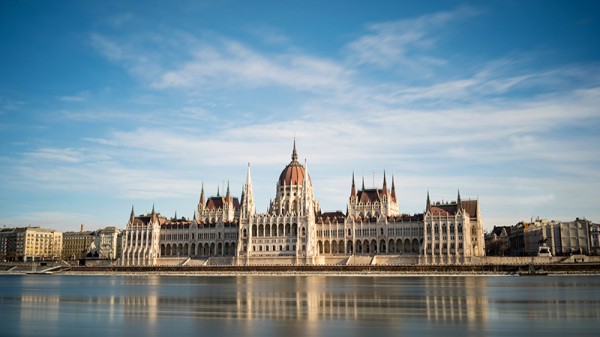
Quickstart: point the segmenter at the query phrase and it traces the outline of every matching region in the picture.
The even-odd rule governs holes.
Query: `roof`
[[[227,202],[227,197],[215,196],[217,197],[210,197],[206,202],[206,208],[209,209],[222,209]],[[230,197],[229,198],[233,204],[234,208],[239,208],[240,204],[238,198],[232,197],[234,198]]]
[[[336,211],[332,212],[325,212],[319,215],[316,219],[316,223],[333,222],[339,222],[343,223],[346,217],[346,216],[343,212],[339,211]]]
[[[298,162],[295,141],[294,142],[292,156],[292,160],[284,169],[281,173],[279,179],[279,185],[302,185],[304,181],[305,173],[305,167]],[[310,180],[310,176],[308,179]]]
[[[364,190],[358,191],[357,195],[359,202],[373,202],[380,201],[382,196],[387,192],[383,189],[366,189]]]
[[[452,216],[456,214],[458,210],[457,207],[457,202],[452,202],[443,204],[437,203],[430,206],[430,211],[433,216]],[[477,217],[478,204],[478,200],[466,200],[461,202],[461,206],[465,213],[469,214],[470,217]]]
[[[302,185],[304,181],[305,171],[304,167],[297,161],[293,161],[287,165],[281,173],[279,179],[279,185]]]

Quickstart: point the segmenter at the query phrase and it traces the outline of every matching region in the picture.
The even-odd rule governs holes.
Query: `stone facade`
[[[174,263],[181,264],[200,259],[211,259],[220,263],[242,265],[271,264],[287,264],[306,265],[321,264],[325,261],[370,261],[377,256],[406,256],[408,260],[429,264],[454,264],[471,263],[470,258],[484,256],[483,224],[480,213],[478,200],[461,200],[459,192],[457,201],[450,203],[431,203],[428,194],[425,213],[410,215],[400,214],[393,176],[389,188],[385,171],[381,188],[365,189],[363,180],[362,188],[358,189],[353,176],[346,212],[322,212],[315,196],[307,165],[299,162],[294,142],[291,161],[282,171],[276,184],[275,197],[270,203],[266,213],[256,213],[250,169],[248,164],[246,180],[239,200],[231,195],[229,185],[224,196],[206,197],[203,187],[193,220],[173,218],[169,220],[155,213],[137,216],[132,213],[124,235],[123,251],[121,265],[154,265],[158,257],[178,259]]]
[[[3,259],[10,260],[26,261],[49,260],[57,260],[61,258],[62,248],[62,239],[63,233],[52,229],[48,229],[37,227],[24,227],[20,228],[4,229],[0,232],[0,254]]]
[[[62,260],[75,260],[84,259],[90,250],[94,241],[94,232],[90,231],[82,231],[78,232],[65,232],[63,235],[63,239]]]
[[[134,214],[133,206],[130,218],[125,230],[125,235],[123,236],[122,249],[120,264],[126,266],[149,266],[156,265],[157,258],[160,256],[159,245],[160,228],[161,224],[165,222],[165,219],[155,212],[153,207],[151,214],[144,214],[137,217]]]

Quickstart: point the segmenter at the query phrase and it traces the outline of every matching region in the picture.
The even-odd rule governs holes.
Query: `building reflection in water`
[[[21,322],[28,323],[20,329],[33,335],[35,327],[30,322],[42,321],[46,323],[64,320],[67,315],[77,315],[70,320],[84,324],[99,322],[113,326],[142,326],[146,335],[156,327],[162,329],[168,324],[175,329],[191,331],[213,327],[213,331],[258,335],[265,331],[272,335],[319,335],[324,329],[361,323],[374,327],[419,329],[423,326],[458,326],[469,327],[476,331],[485,330],[507,320],[552,320],[559,322],[574,318],[600,318],[600,303],[596,292],[597,282],[586,287],[580,282],[570,284],[563,279],[527,281],[518,278],[462,277],[381,277],[290,276],[230,276],[226,277],[117,277],[114,284],[97,284],[74,290],[67,286],[53,285],[56,293],[43,292],[39,285],[18,295]]]

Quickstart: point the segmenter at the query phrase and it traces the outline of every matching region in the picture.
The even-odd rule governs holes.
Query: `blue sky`
[[[579,216],[600,222],[600,150],[600,5],[593,1],[442,1],[421,3],[416,1],[192,1],[188,2],[80,1],[1,1],[0,10],[0,226],[37,225],[67,230],[125,225],[132,205],[137,213],[156,209],[165,215],[192,216],[202,184],[212,196],[229,181],[233,193],[239,196],[250,161],[258,212],[265,212],[279,174],[289,161],[295,134],[300,159],[306,160],[322,210],[345,210],[353,171],[369,187],[381,184],[384,170],[395,178],[401,213],[423,212],[427,190],[434,200],[455,200],[458,188],[463,198],[479,198],[486,229],[536,217],[569,221]]]

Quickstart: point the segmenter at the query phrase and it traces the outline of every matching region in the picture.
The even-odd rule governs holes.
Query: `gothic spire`
[[[462,208],[461,198],[460,194],[460,190],[458,190],[457,197],[457,209],[461,210]]]
[[[220,193],[219,186],[217,186],[217,197],[220,197]]]
[[[387,194],[388,190],[387,190],[386,173],[384,169],[383,180],[383,187],[382,187],[384,195],[385,194]]]
[[[230,194],[230,190],[229,181],[228,179],[227,186],[226,195],[226,199],[229,200],[231,196]]]
[[[366,190],[365,189],[364,180],[364,175],[362,178],[362,191]]]
[[[250,167],[250,163],[248,163],[247,173],[245,185],[243,187],[242,196],[243,194],[242,201],[242,212],[244,216],[249,216],[253,215],[255,211],[255,207],[253,197],[253,191],[252,187]]]
[[[430,200],[429,191],[427,191],[427,198],[426,207],[426,211],[430,211],[431,207],[431,202]]]
[[[130,217],[130,223],[134,223],[133,222],[135,218],[134,210],[134,206],[132,204],[132,207]]]
[[[391,197],[394,199],[392,200],[396,200],[396,195],[395,186],[394,177],[392,174],[392,180],[391,193]]]
[[[296,162],[297,161],[297,157],[296,144],[295,138],[294,137],[293,150],[292,157],[292,161]]]
[[[204,206],[205,202],[204,188],[204,184],[202,183],[201,193],[200,200],[199,202],[201,206]]]
[[[355,176],[353,171],[352,176],[352,183],[351,196],[356,196],[357,194],[355,184]]]

